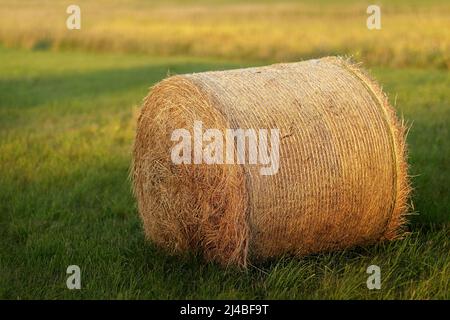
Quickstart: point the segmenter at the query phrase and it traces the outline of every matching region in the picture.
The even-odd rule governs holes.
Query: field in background
[[[365,24],[367,3],[348,0],[339,5],[323,0],[277,4],[272,1],[215,1],[213,5],[208,1],[76,1],[82,7],[82,31],[67,31],[65,27],[67,1],[0,1],[0,298],[20,299],[53,298],[180,298],[246,298],[327,299],[450,298],[450,200],[449,183],[450,136],[449,20],[450,6],[443,1],[382,1],[382,31],[368,31]],[[141,101],[150,86],[167,75],[250,66],[336,53],[351,53],[370,67],[372,74],[383,86],[399,113],[412,126],[408,136],[410,173],[413,177],[413,212],[409,226],[411,233],[405,240],[297,259],[287,257],[251,267],[246,273],[223,269],[194,256],[172,257],[145,241],[128,177],[136,119]],[[82,273],[82,291],[71,291],[66,288],[66,267],[72,264],[80,265]],[[369,291],[366,286],[366,268],[372,264],[380,265],[382,273],[382,289]]]
[[[38,49],[84,49],[97,51],[136,52],[167,56],[182,55],[275,61],[289,61],[332,54],[352,55],[370,65],[403,66],[431,66],[448,69],[450,65],[450,29],[449,25],[450,7],[447,1],[378,1],[382,10],[382,29],[378,31],[368,31],[366,24],[367,15],[366,10],[371,1],[344,1],[339,4],[326,0],[290,1],[282,3],[275,1],[117,1],[91,1],[85,0],[71,1],[25,1],[1,0],[0,5],[0,42],[8,46]],[[74,2],[81,7],[82,26],[80,31],[67,30],[65,23],[67,18],[66,7]]]

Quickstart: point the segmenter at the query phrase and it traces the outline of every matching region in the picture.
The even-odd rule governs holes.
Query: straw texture
[[[206,259],[245,267],[251,261],[288,254],[300,256],[328,250],[334,250],[384,240],[392,240],[401,237],[409,190],[403,126],[399,123],[381,88],[357,66],[342,58],[329,57],[303,62],[217,72],[208,72],[170,77],[155,85],[145,100],[138,122],[134,151],[132,174],[135,192],[146,235],[158,244],[172,251],[200,251]],[[277,174],[270,176],[259,175],[260,165],[174,165],[170,157],[170,150],[174,143],[169,138],[174,129],[182,128],[191,129],[195,120],[203,121],[206,128],[280,129],[280,166]]]

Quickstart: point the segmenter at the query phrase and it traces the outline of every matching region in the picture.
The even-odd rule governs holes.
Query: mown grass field
[[[145,241],[130,188],[128,174],[136,111],[149,86],[167,74],[236,67],[243,65],[210,60],[171,58],[156,58],[134,55],[37,52],[3,49],[0,53],[0,177],[1,244],[0,257],[0,298],[315,298],[449,298],[450,261],[448,168],[450,108],[448,104],[450,77],[447,71],[435,70],[375,68],[373,72],[396,101],[398,110],[413,125],[409,135],[411,174],[418,175],[414,179],[414,199],[416,215],[411,217],[411,235],[402,241],[299,259],[287,258],[251,268],[248,272],[225,271],[196,257],[170,257]],[[65,288],[66,269],[69,264],[78,264],[82,271],[82,290],[73,292]],[[370,292],[366,287],[366,267],[375,263],[382,268],[382,290]]]
[[[411,43],[414,54],[395,43],[395,38],[415,39],[417,33],[393,27],[393,33],[384,33],[385,48],[373,48],[364,31],[355,31],[361,38],[346,49],[342,44],[350,43],[348,39],[328,39],[335,44],[310,51],[293,46],[292,53],[284,48],[285,42],[272,39],[276,48],[263,55],[258,40],[239,51],[240,38],[226,37],[220,42],[230,46],[229,52],[207,43],[205,51],[196,51],[190,47],[177,47],[185,38],[184,32],[176,38],[177,24],[162,24],[172,37],[154,39],[150,34],[158,23],[153,21],[140,33],[134,24],[145,16],[134,1],[120,18],[120,25],[129,20],[129,27],[120,38],[115,27],[94,31],[88,25],[100,27],[90,20],[81,28],[86,37],[73,42],[68,35],[46,32],[51,16],[34,29],[30,18],[13,29],[15,17],[26,17],[37,1],[29,1],[9,7],[18,15],[8,15],[1,11],[0,62],[0,299],[64,299],[137,299],[230,298],[317,299],[450,299],[450,195],[449,186],[450,132],[450,75],[448,71],[448,32],[442,28],[447,7],[439,0],[427,5],[415,2],[409,7],[403,2],[387,10],[405,18],[433,16],[435,24],[418,29],[419,36],[429,35],[424,41]],[[195,256],[172,257],[145,241],[128,177],[136,119],[141,101],[150,86],[169,74],[234,68],[335,53],[351,53],[359,51],[374,76],[383,86],[399,113],[411,127],[408,137],[410,170],[414,187],[413,208],[409,226],[411,232],[404,240],[312,256],[301,259],[287,257],[251,267],[248,271],[225,270],[214,264],[207,264]],[[191,11],[179,10],[179,14],[204,23],[210,41],[218,41],[211,21],[205,23],[206,16],[194,12],[212,9],[221,20],[216,31],[224,28],[236,36],[239,30],[213,7],[190,3]],[[73,264],[81,266],[82,290],[66,289],[66,267]],[[380,265],[382,274],[382,290],[368,290],[366,269],[370,264]],[[329,15],[344,16],[362,5],[348,0],[338,11],[325,7]],[[321,24],[317,8],[309,2],[305,4],[285,4],[311,8],[310,18]],[[283,15],[273,14],[272,22],[284,20],[288,28],[297,19],[285,20]],[[242,15],[251,3],[241,8],[236,1],[230,8]],[[285,30],[282,25],[268,33],[268,38]],[[128,47],[148,38],[145,47]],[[42,2],[45,10],[57,10],[48,2]],[[173,39],[167,46],[159,43],[161,39]],[[252,20],[258,33],[265,29]],[[356,21],[350,20],[348,28],[355,30]],[[201,36],[192,31],[191,42]],[[260,5],[270,12],[268,1]],[[10,1],[1,1],[0,6],[8,6]],[[399,52],[391,60],[393,48]],[[159,20],[170,19],[161,14]]]

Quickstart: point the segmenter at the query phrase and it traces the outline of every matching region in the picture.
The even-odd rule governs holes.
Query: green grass
[[[446,70],[374,68],[372,73],[384,86],[399,111],[412,126],[408,139],[414,187],[414,203],[417,214],[411,217],[410,228],[412,232],[405,240],[297,259],[287,257],[250,268],[247,272],[224,270],[214,264],[206,264],[198,257],[171,257],[145,240],[128,179],[130,156],[136,116],[141,99],[146,95],[149,86],[168,74],[237,67],[244,64],[207,59],[157,58],[140,55],[77,53],[0,49],[0,298],[20,299],[41,298],[206,298],[371,298],[376,299],[399,298],[450,298],[449,281],[450,277],[449,172],[450,75]],[[80,265],[82,273],[82,290],[69,291],[65,286],[67,265]],[[366,287],[366,268],[372,264],[380,265],[382,273],[382,289],[369,291]]]

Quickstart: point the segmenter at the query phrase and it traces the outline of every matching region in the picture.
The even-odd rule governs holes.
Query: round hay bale
[[[155,85],[146,98],[138,121],[133,158],[132,178],[139,211],[147,237],[171,251],[200,251],[207,260],[216,261],[222,264],[245,266],[251,261],[288,254],[298,256],[398,238],[401,234],[407,207],[408,185],[404,131],[381,88],[357,66],[342,58],[329,57],[296,63],[280,64],[262,67],[172,76]],[[261,175],[259,164],[174,164],[171,158],[171,148],[175,145],[170,136],[175,129],[184,128],[192,132],[195,121],[202,121],[204,128],[280,129],[278,173],[270,175]]]

